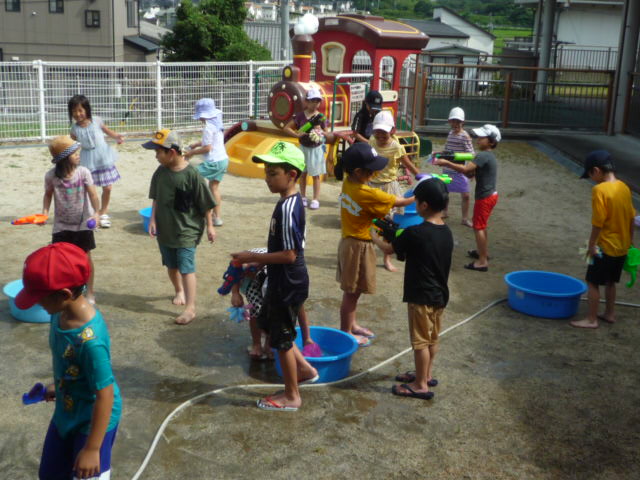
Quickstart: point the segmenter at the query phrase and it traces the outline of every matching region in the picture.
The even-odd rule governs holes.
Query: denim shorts
[[[162,264],[170,269],[178,269],[181,274],[195,273],[195,255],[196,247],[182,248],[175,248],[159,245],[162,258]]]

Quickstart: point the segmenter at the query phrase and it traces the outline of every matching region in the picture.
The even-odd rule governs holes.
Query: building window
[[[100,11],[96,10],[85,10],[85,26],[91,28],[100,28]]]
[[[64,13],[64,0],[49,0],[49,12],[52,13]]]
[[[9,12],[20,12],[20,0],[5,0],[5,10]]]
[[[127,27],[138,27],[138,4],[137,0],[126,0],[127,14]]]

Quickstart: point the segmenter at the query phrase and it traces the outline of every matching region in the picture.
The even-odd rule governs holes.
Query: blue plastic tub
[[[323,352],[323,357],[305,357],[313,367],[317,369],[320,377],[318,382],[323,383],[332,382],[344,378],[349,375],[352,356],[358,348],[358,343],[354,336],[337,329],[319,326],[310,326],[310,333],[312,340],[317,343]],[[297,327],[296,345],[302,350],[302,338],[299,327]],[[276,369],[279,375],[282,376],[282,372],[277,352],[275,352],[276,364]]]
[[[142,216],[143,220],[143,225],[144,229],[148,234],[149,230],[149,224],[152,211],[152,207],[149,207],[139,210],[139,214]]]
[[[580,297],[587,289],[585,282],[563,274],[543,271],[515,271],[505,275],[505,281],[508,286],[508,304],[513,309],[529,315],[546,318],[567,318],[576,314],[578,308]]]
[[[415,202],[404,208],[404,214],[394,214],[393,221],[399,224],[399,228],[407,228],[411,226],[420,224],[424,222],[424,220],[421,216],[417,214],[416,210],[416,206]]]
[[[22,289],[23,287],[22,279],[18,279],[6,284],[3,289],[3,293],[9,298],[10,314],[16,319],[20,321],[32,323],[50,323],[50,315],[41,306],[37,304],[30,308],[25,310],[19,309],[15,304],[15,298]]]

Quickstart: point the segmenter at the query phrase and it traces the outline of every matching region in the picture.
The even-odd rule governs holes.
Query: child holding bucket
[[[396,377],[402,384],[391,387],[394,395],[430,400],[434,395],[428,387],[434,387],[439,383],[432,375],[433,362],[439,346],[438,342],[442,316],[449,299],[448,278],[450,270],[453,247],[453,238],[450,228],[443,222],[443,211],[448,205],[448,193],[446,185],[438,178],[430,178],[419,181],[414,190],[417,212],[425,221],[421,224],[406,228],[388,244],[375,234],[371,238],[387,254],[396,253],[399,260],[406,260],[403,301],[407,302],[410,336],[414,353],[415,371],[409,371]]]
[[[588,154],[585,161],[582,178],[588,178],[596,183],[592,190],[592,227],[588,245],[588,255],[593,259],[586,272],[588,309],[587,318],[570,322],[573,327],[582,328],[598,328],[600,320],[610,324],[615,322],[616,283],[620,280],[621,273],[630,247],[633,241],[635,212],[632,202],[631,192],[627,185],[616,178],[613,161],[609,152],[605,150],[597,150]],[[599,287],[604,285],[605,295],[605,309],[603,315],[598,315],[598,305],[600,301]]]
[[[99,201],[91,173],[88,169],[80,165],[80,153],[81,145],[69,136],[59,136],[52,139],[49,145],[49,149],[54,167],[45,174],[45,189],[42,214],[48,216],[52,200],[54,201],[55,213],[52,235],[52,243],[67,242],[74,244],[86,252],[91,268],[91,273],[88,279],[86,297],[90,304],[95,303],[94,286],[94,265],[90,251],[96,248],[94,233],[91,223],[95,226],[98,219]]]
[[[388,163],[384,169],[375,172],[368,186],[376,188],[396,196],[402,196],[400,185],[397,179],[399,165],[401,164],[410,172],[415,176],[419,174],[419,170],[415,166],[409,159],[404,148],[394,135],[396,130],[394,118],[390,111],[385,110],[378,113],[373,120],[373,133],[369,140],[369,144],[382,156],[388,159]],[[398,271],[391,262],[391,255],[384,254],[384,268],[391,272]],[[400,214],[404,213],[404,208],[400,208],[391,210],[390,216],[396,212]]]
[[[255,263],[267,265],[267,289],[258,320],[260,328],[269,334],[270,346],[277,350],[283,374],[284,391],[257,401],[257,407],[266,410],[288,412],[298,411],[302,403],[298,386],[301,383],[312,383],[320,379],[317,370],[308,363],[295,343],[296,334],[295,326],[300,309],[308,296],[309,280],[304,257],[305,231],[305,212],[301,196],[296,190],[296,183],[305,167],[303,152],[290,143],[279,141],[265,154],[252,157],[255,163],[265,163],[265,180],[270,191],[279,195],[280,199],[276,205],[270,223],[267,253],[255,253],[248,251],[233,253],[232,258],[241,263]]]
[[[388,159],[379,155],[368,143],[357,142],[345,151],[336,166],[335,172],[337,180],[342,180],[345,172],[347,176],[343,181],[342,192],[339,198],[341,217],[341,230],[342,236],[338,248],[338,262],[336,279],[340,284],[343,294],[340,310],[340,329],[353,335],[361,346],[368,346],[375,335],[371,330],[359,325],[356,320],[357,303],[362,294],[374,294],[376,287],[376,253],[371,238],[372,221],[377,218],[384,218],[393,207],[403,207],[412,204],[415,197],[403,198],[387,193],[368,185],[376,171],[382,170],[388,164]]]
[[[214,226],[223,226],[223,221],[220,214],[221,203],[220,184],[228,168],[229,159],[224,144],[224,137],[222,119],[222,111],[216,108],[214,99],[209,98],[202,98],[196,102],[195,107],[194,120],[200,120],[204,126],[201,141],[191,144],[190,149],[183,155],[187,159],[195,155],[204,155],[204,161],[197,168],[200,173],[209,183],[209,187],[216,203],[213,221]]]
[[[475,154],[472,141],[470,136],[464,129],[465,113],[463,109],[459,107],[455,107],[449,112],[448,122],[451,128],[446,140],[445,150],[449,151]],[[451,169],[445,168],[442,172],[451,176],[452,181],[448,186],[449,193],[461,193],[462,225],[472,228],[473,224],[469,218],[470,196],[470,180],[464,174]],[[443,213],[443,217],[447,218],[448,214],[447,209]]]
[[[46,386],[45,401],[55,401],[55,409],[45,438],[39,469],[39,479],[110,478],[111,453],[121,414],[121,396],[112,371],[110,356],[110,340],[107,325],[100,312],[81,295],[91,275],[91,263],[86,253],[74,244],[59,241],[31,253],[24,262],[23,279],[24,287],[15,298],[16,307],[27,310],[38,302],[51,316],[49,343],[52,355],[54,383]]]

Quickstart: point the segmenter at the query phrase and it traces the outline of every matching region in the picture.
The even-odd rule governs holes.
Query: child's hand
[[[244,301],[242,295],[238,292],[234,290],[232,290],[231,295],[231,305],[236,308],[244,306]]]
[[[207,226],[207,236],[210,243],[212,243],[215,241],[216,237],[216,232],[214,227],[212,226]]]
[[[46,386],[45,397],[45,401],[47,402],[54,401],[55,399],[55,385],[53,384],[49,384]]]
[[[253,252],[247,251],[243,251],[241,252],[231,253],[231,257],[235,260],[243,264],[250,263],[254,261],[254,256]]]
[[[100,473],[100,449],[91,449],[86,446],[79,451],[74,466],[74,470],[76,477],[84,479],[85,478],[90,478],[98,476]]]
[[[124,141],[124,136],[121,134],[117,134],[116,137],[116,143],[119,145],[123,143]]]
[[[149,236],[153,238],[157,236],[157,234],[156,223],[154,219],[151,219],[149,223],[148,230]]]

